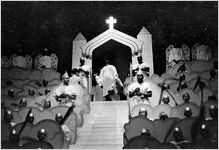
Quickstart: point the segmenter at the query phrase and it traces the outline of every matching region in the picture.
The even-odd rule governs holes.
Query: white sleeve
[[[112,69],[113,69],[113,73],[115,78],[118,78],[118,75],[117,70],[115,66],[113,66]]]
[[[141,89],[142,94],[143,93],[147,91],[150,90],[150,84],[145,82],[141,85],[140,91]]]
[[[138,87],[136,83],[133,83],[129,85],[127,89],[128,89],[128,92],[132,92]]]

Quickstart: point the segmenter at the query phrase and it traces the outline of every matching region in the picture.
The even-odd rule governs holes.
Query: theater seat
[[[169,119],[162,120],[158,119],[153,121],[155,135],[157,136],[155,136],[161,143],[165,141],[164,140],[166,136],[169,131],[170,130],[171,130],[174,125],[175,124],[181,120],[177,118],[167,118]]]
[[[203,102],[204,102],[208,101],[208,97],[214,95],[215,94],[214,91],[208,88],[204,88],[203,91]],[[196,93],[199,97],[200,100],[201,98],[201,91],[200,90]]]
[[[161,144],[159,142],[156,138],[149,136],[142,136],[138,135],[140,136],[136,136],[130,139],[127,143],[123,148],[124,149],[149,149],[147,148],[154,149],[159,148]]]
[[[185,118],[184,113],[186,107],[190,107],[192,112],[192,117],[198,116],[199,114],[199,108],[196,104],[190,103],[183,103],[183,104],[173,107],[171,113],[171,117],[176,117],[181,119]]]
[[[131,116],[133,117],[138,116],[139,112],[142,108],[146,110],[147,112],[147,116],[148,118],[153,120],[154,116],[153,118],[153,109],[150,105],[146,104],[137,104],[139,105],[135,105],[131,111],[130,109]]]
[[[184,94],[188,93],[190,97],[190,98],[189,102],[192,103],[197,104],[195,105],[200,106],[201,102],[201,100],[197,94],[195,93],[190,89],[183,89],[180,93],[182,98]]]
[[[193,117],[191,118],[186,118],[181,120],[177,123],[176,123],[174,128],[173,128],[167,139],[168,143],[170,141],[174,141],[173,132],[175,130],[173,130],[176,126],[177,127],[182,131],[184,137],[184,141],[185,140],[192,142],[192,136],[191,132],[193,132],[192,130],[194,125],[196,122],[198,118],[199,117]]]
[[[41,121],[45,119],[50,119],[54,120],[55,118],[52,113],[48,110],[40,111],[38,108],[25,107],[18,111],[14,111],[12,112],[13,116],[13,120],[12,121],[17,124],[18,123],[24,122],[28,112],[30,109],[30,108],[32,109],[33,117],[34,115],[34,120],[33,124],[36,124]]]
[[[169,91],[169,93],[166,91],[163,92],[163,97],[169,97],[169,100],[170,100],[169,104],[172,107],[176,106],[176,104],[175,101],[173,100],[177,98],[175,95],[175,92],[171,90],[168,90]],[[174,99],[173,98],[174,97]],[[170,95],[171,94],[171,95]],[[172,95],[172,96],[171,95]],[[173,97],[172,97],[173,96]]]
[[[41,129],[45,129],[46,133],[47,133],[47,137],[46,137],[45,141],[51,144],[54,148],[58,149],[62,149],[65,141],[64,140],[64,134],[62,130],[60,125],[58,125],[55,121],[51,120],[44,120],[35,125],[33,125],[29,123],[27,123],[21,135],[20,145],[23,145],[29,142],[28,139],[28,138],[36,140],[38,140],[38,131]],[[16,130],[16,131],[20,131],[20,129],[23,123],[19,123],[12,128]]]
[[[70,130],[70,142],[71,144],[75,144],[76,143],[77,135],[77,115],[73,112],[72,112],[68,119],[65,121],[64,125],[66,125]],[[52,108],[51,111],[54,116],[59,113],[64,117],[64,116],[66,113],[69,107],[65,106],[59,106]]]
[[[172,108],[170,105],[166,104],[161,104],[159,105],[154,108],[154,112],[152,113],[154,113],[153,118],[155,119],[159,119],[160,115],[161,112],[165,112],[166,113],[168,117],[170,117]]]
[[[9,137],[10,133],[12,130],[12,125],[11,127],[10,123],[6,122],[8,121],[2,120],[1,123],[1,142],[9,141]]]
[[[155,137],[153,122],[147,118],[142,116],[136,116],[129,120],[129,122],[124,125],[125,135],[127,138],[127,140],[129,140],[134,137],[139,136],[141,133],[142,129],[148,129],[150,132],[151,136]]]
[[[203,103],[203,104],[205,108],[205,118],[209,118],[210,117],[209,110],[210,106],[212,105],[216,107],[218,110],[218,102],[216,101],[207,101]]]
[[[218,93],[218,79],[213,80],[209,81],[210,83],[210,89],[214,91],[216,93]]]

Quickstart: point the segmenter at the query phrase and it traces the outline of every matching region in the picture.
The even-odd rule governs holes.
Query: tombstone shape
[[[17,54],[13,54],[10,58],[8,64],[10,66],[14,66],[23,68],[30,69],[32,68],[32,58],[28,55],[24,56],[26,57],[22,56],[17,56]]]
[[[39,54],[35,59],[35,68],[38,69],[47,68],[51,68],[55,70],[57,70],[58,62],[58,56],[57,58],[56,54],[53,53],[49,56],[45,55],[46,56],[42,56],[42,54]]]
[[[9,67],[9,60],[7,56],[2,56],[1,59],[1,66],[2,68],[6,68]]]
[[[209,46],[205,45],[201,45],[198,43],[197,43],[193,46],[192,51],[192,58],[193,62],[195,60],[199,60],[208,61],[212,58],[211,54],[211,50]]]
[[[183,43],[182,48],[176,48],[172,45],[168,46],[166,50],[166,69],[167,71],[170,67],[171,68],[176,65],[178,61],[183,61],[181,60],[186,61],[184,60],[188,61],[190,58],[190,48],[186,45],[184,44]]]

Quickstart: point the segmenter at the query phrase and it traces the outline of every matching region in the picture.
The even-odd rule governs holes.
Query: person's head
[[[164,120],[168,118],[168,116],[165,112],[161,112],[159,116],[160,120]]]
[[[137,74],[137,79],[138,83],[143,83],[144,79],[143,73],[139,72]]]
[[[183,81],[181,83],[181,89],[183,89],[188,88],[187,84]]]
[[[109,65],[110,63],[111,62],[107,59],[106,58],[105,65]]]
[[[217,70],[218,68],[218,61],[217,60],[213,62],[213,69]]]
[[[38,136],[39,141],[44,141],[46,139],[47,135],[47,133],[45,129],[40,129],[38,132],[37,138]]]
[[[78,75],[78,69],[77,68],[73,68],[71,72],[71,76],[76,75]]]
[[[162,102],[165,104],[169,104],[170,100],[169,96],[165,95],[164,95],[162,99]]]
[[[78,70],[79,77],[80,75],[81,77],[84,73],[83,69],[80,67]]]
[[[4,118],[7,122],[11,122],[13,118],[12,111],[9,110],[5,112]]]
[[[69,76],[67,72],[67,70],[62,77],[63,83],[64,85],[68,85],[69,83]]]
[[[14,142],[18,143],[20,138],[19,137],[19,136],[16,130],[14,128],[12,131],[11,129],[9,136],[9,140]]]
[[[207,126],[204,122],[203,124],[198,125],[198,130],[196,134],[195,133],[195,137],[194,141],[200,141],[204,139],[210,139],[211,138],[209,132],[207,128]]]
[[[63,120],[63,116],[59,113],[57,113],[55,117],[56,122],[59,124],[61,124],[62,120]]]
[[[218,111],[216,107],[217,106],[211,105],[209,108],[209,113],[212,118],[215,119],[218,117]]]
[[[181,128],[175,127],[173,132],[173,136],[176,142],[179,142],[184,141],[184,137],[182,131],[179,129]]]
[[[185,103],[188,103],[190,99],[190,97],[189,92],[188,94],[187,92],[183,94],[182,97]]]
[[[190,107],[186,107],[184,111],[184,116],[187,118],[191,118],[192,116],[192,112]]]
[[[146,136],[144,135],[148,136],[151,136],[150,131],[151,130],[146,129],[142,129],[141,134],[141,136]]]
[[[143,60],[142,56],[138,56],[137,59],[139,64],[143,63]]]
[[[137,73],[137,71],[136,70],[132,70],[132,76],[135,77]]]
[[[216,75],[217,75],[215,70],[213,68],[210,72],[210,77],[213,79],[215,79]]]
[[[82,58],[80,58],[80,66],[83,66],[85,64],[85,60]]]
[[[143,108],[142,107],[139,111],[139,114],[137,115],[147,117],[147,110],[146,110]]]

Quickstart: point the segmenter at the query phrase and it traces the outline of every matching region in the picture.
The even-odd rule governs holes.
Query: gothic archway
[[[109,29],[104,32],[91,40],[87,42],[86,38],[80,33],[77,35],[73,41],[72,65],[72,68],[79,66],[79,61],[81,57],[85,58],[86,64],[87,65],[91,67],[91,73],[92,71],[93,51],[102,45],[103,45],[108,42],[108,41],[113,40],[125,46],[130,48],[128,51],[131,49],[131,60],[132,64],[136,64],[137,62],[137,56],[138,54],[142,55],[144,62],[149,65],[150,70],[150,74],[151,76],[154,72],[153,62],[152,41],[152,36],[147,30],[144,26],[136,37],[133,37],[117,30],[113,28],[113,24],[116,23],[115,18],[114,20],[112,16],[105,22],[109,24]],[[89,85],[92,85],[91,84],[91,78],[89,78]]]
[[[100,69],[104,67],[105,63],[105,60],[108,59],[116,68],[120,78],[122,82],[124,82],[129,72],[130,66],[130,64],[132,60],[132,56],[130,47],[127,46],[113,40],[109,40],[109,41],[95,49],[93,52],[92,57],[92,68],[93,74],[97,73],[98,74],[100,73]]]

